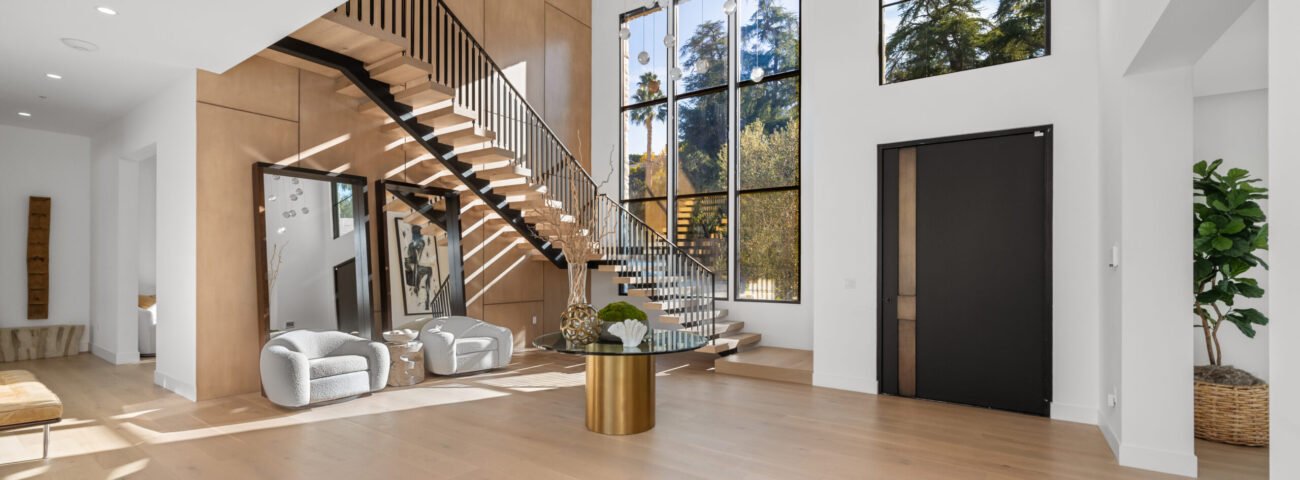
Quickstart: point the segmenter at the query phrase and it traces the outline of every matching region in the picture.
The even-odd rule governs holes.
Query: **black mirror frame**
[[[395,181],[377,180],[374,189],[377,212],[384,212],[385,194],[392,194],[433,223],[441,226],[447,234],[448,240],[447,250],[449,263],[447,287],[449,291],[450,315],[466,315],[467,309],[465,297],[463,253],[461,237],[460,195],[453,190]],[[391,302],[389,264],[387,217],[381,214],[384,224],[378,231],[379,253],[380,299],[383,331],[392,330],[393,306]],[[423,203],[416,199],[416,195],[439,196],[445,200],[445,214],[440,215],[427,203]]]
[[[254,235],[257,269],[257,281],[258,319],[262,345],[266,343],[270,336],[269,290],[266,219],[266,201],[264,181],[264,175],[274,175],[335,183],[347,183],[353,186],[353,215],[355,228],[357,285],[359,333],[361,337],[378,340],[374,326],[370,270],[368,196],[368,180],[364,177],[260,162],[253,165],[254,221]]]

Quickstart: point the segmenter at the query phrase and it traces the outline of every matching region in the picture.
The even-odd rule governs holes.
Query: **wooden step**
[[[364,92],[361,91],[351,80],[346,77],[340,77],[335,80],[334,89],[337,93],[356,98],[367,98]],[[367,102],[372,104],[374,102]]]
[[[436,136],[437,142],[457,148],[470,145],[480,144],[493,141],[496,137],[495,133],[485,128],[470,124],[464,127],[444,132],[435,132]]]
[[[405,84],[427,76],[432,73],[432,65],[403,53],[399,54],[365,65],[372,79],[391,85]]]
[[[410,212],[412,209],[409,204],[399,199],[394,198],[384,205],[383,209],[388,212],[401,213]]]
[[[695,289],[686,287],[676,287],[672,288],[634,288],[628,290],[628,296],[642,297],[670,295],[689,295],[695,293]]]
[[[684,328],[680,330],[702,335],[709,336],[708,332],[710,328],[714,331],[712,336],[719,336],[739,332],[744,328],[744,321],[717,320],[712,326],[708,325],[702,325]]]
[[[814,366],[813,351],[763,346],[749,349],[715,360],[715,373],[749,377],[807,385],[811,385]]]
[[[473,110],[456,105],[450,101],[445,101],[438,104],[413,111],[418,122],[436,130],[445,129],[453,129],[459,126],[472,123],[477,119],[477,115]],[[405,135],[405,131],[396,122],[387,122],[381,126],[381,131],[388,132],[396,131]]]
[[[715,340],[701,348],[696,350],[697,352],[719,354],[738,349],[758,343],[761,339],[761,334],[744,332],[725,335]]]
[[[702,299],[679,299],[677,300],[663,300],[647,302],[643,303],[643,309],[654,311],[669,311],[675,309],[701,305],[709,301]]]
[[[463,162],[477,165],[480,164],[514,160],[515,156],[513,152],[507,149],[499,147],[488,147],[486,148],[458,150],[455,154],[456,159]]]
[[[401,219],[402,221],[412,225],[421,226],[429,223],[430,221],[425,215],[419,212],[414,212],[414,211]]]
[[[531,170],[527,168],[517,165],[508,160],[504,160],[497,162],[475,164],[470,173],[476,177],[488,180],[499,180],[517,178],[526,178],[531,176]]]
[[[424,81],[422,82],[411,82],[408,87],[395,86],[391,89],[396,102],[408,105],[414,109],[418,109],[446,101],[454,95],[454,89],[433,81]],[[380,117],[387,117],[386,113],[373,102],[364,102],[358,108],[359,112],[368,115]]]
[[[690,277],[678,276],[617,276],[614,280],[615,284],[623,285],[644,284],[648,284],[652,283],[659,284],[669,284],[677,282],[686,281],[691,279]]]
[[[341,12],[329,12],[288,36],[356,59],[368,64],[379,61],[405,51],[408,42],[401,37],[377,27],[349,18]]]
[[[513,194],[526,193],[532,190],[532,186],[529,182],[529,178],[525,177],[515,177],[513,178],[505,178],[496,180],[492,180],[488,183],[492,193],[502,195],[508,196]]]
[[[701,315],[684,314],[668,314],[660,316],[660,321],[667,323],[673,323],[680,324],[690,321],[707,321],[708,319],[719,320],[726,318],[729,312],[725,309],[717,309],[712,312],[712,315],[705,314]]]
[[[256,54],[257,56],[278,62],[282,64],[321,75],[332,79],[337,78],[343,74],[335,68],[330,67],[292,55],[270,49],[265,49]]]

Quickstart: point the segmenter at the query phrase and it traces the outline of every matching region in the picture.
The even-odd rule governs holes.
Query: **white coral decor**
[[[644,323],[636,320],[625,320],[622,322],[615,323],[609,327],[608,332],[620,338],[625,347],[634,347],[639,345],[649,330],[648,326]]]

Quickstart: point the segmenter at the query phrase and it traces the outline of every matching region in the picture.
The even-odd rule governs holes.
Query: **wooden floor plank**
[[[113,366],[90,355],[10,363],[3,367],[30,370],[65,400],[65,423],[53,427],[50,462],[22,461],[40,457],[40,429],[0,433],[0,478],[347,478],[663,478],[686,479],[743,478],[905,478],[910,479],[993,478],[1133,479],[1170,477],[1118,466],[1096,427],[970,407],[894,397],[867,395],[795,384],[716,374],[710,370],[715,356],[689,353],[659,360],[657,427],[641,435],[609,438],[584,429],[584,364],[582,358],[531,351],[518,354],[508,369],[464,377],[434,377],[416,386],[390,389],[353,401],[293,411],[281,409],[255,394],[192,403],[152,384],[153,364]],[[1267,451],[1201,443],[1201,478],[1266,478]]]

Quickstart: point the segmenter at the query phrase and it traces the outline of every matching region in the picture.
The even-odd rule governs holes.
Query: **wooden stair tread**
[[[696,350],[697,352],[710,353],[716,354],[738,349],[742,347],[755,344],[761,341],[761,334],[746,332],[741,332],[725,335],[715,340],[711,343]]]
[[[692,315],[688,314],[666,314],[660,316],[660,321],[667,323],[682,323],[686,322],[688,318],[694,317],[690,321],[720,320],[727,317],[729,312],[725,309],[715,309],[711,315],[704,313]]]
[[[432,81],[408,82],[409,87],[404,88],[399,86],[392,87],[395,102],[408,105],[413,109],[418,109],[446,101],[454,95],[454,89]],[[387,118],[387,114],[374,103],[368,101],[363,103],[357,108],[360,113],[373,116]]]
[[[716,320],[712,326],[713,331],[713,335],[724,335],[739,332],[744,328],[744,321]],[[709,325],[698,325],[700,326],[687,327],[680,330],[703,335],[708,335]]]
[[[814,364],[812,351],[765,346],[750,349],[717,359],[714,364],[716,373],[742,376],[809,385],[811,385]]]
[[[270,49],[264,49],[255,55],[289,66],[321,75],[332,79],[340,77],[342,74],[339,70],[311,61],[300,58],[296,56]]]
[[[526,178],[531,176],[531,170],[522,166],[516,165],[507,160],[505,161],[477,164],[471,169],[471,173],[476,177],[488,180],[500,180],[516,178]]]
[[[456,159],[463,162],[476,165],[501,161],[505,161],[514,160],[515,156],[513,152],[507,149],[499,147],[488,147],[486,148],[474,149],[456,153]]]
[[[408,42],[401,37],[377,27],[352,19],[340,12],[329,12],[289,35],[293,38],[339,53],[352,57],[366,63],[375,62],[405,51]]]
[[[432,74],[432,65],[403,53],[398,54],[376,62],[367,64],[366,68],[372,79],[391,85],[405,84]]]
[[[470,125],[465,127],[443,132],[435,132],[436,142],[458,148],[469,145],[486,143],[495,140],[496,136],[494,132],[483,127],[475,126]]]

